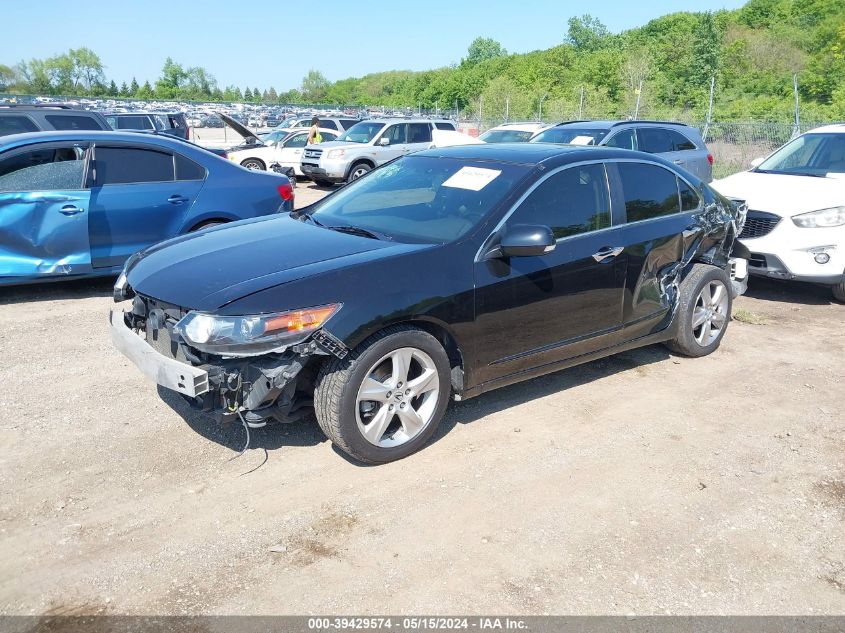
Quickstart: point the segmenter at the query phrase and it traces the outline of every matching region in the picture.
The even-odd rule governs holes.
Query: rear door
[[[92,263],[95,269],[121,266],[128,257],[135,252],[178,233],[204,182],[205,169],[184,157],[155,146],[139,144],[101,144],[94,148],[92,174],[90,232]],[[191,179],[177,179],[177,171],[193,174]]]
[[[684,181],[678,179],[674,172],[658,164],[633,160],[607,162],[613,195],[614,205],[624,209],[624,224],[621,228],[621,243],[627,256],[627,263],[624,296],[623,322],[627,330],[626,338],[635,338],[649,333],[668,316],[674,304],[674,291],[671,287],[672,274],[686,251],[686,232],[692,223],[691,213],[698,208],[698,197]],[[685,191],[683,210],[680,183]]]
[[[432,145],[432,133],[431,124],[427,123],[410,123],[408,126],[408,140],[406,153],[410,153],[427,149]]]
[[[0,279],[61,276],[90,273],[92,269],[88,235],[89,201],[90,193],[85,187],[88,152],[88,144],[81,142],[45,143],[9,151],[0,156]]]

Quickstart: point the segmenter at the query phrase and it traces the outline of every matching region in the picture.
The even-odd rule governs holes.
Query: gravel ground
[[[737,314],[718,353],[700,360],[672,357],[661,345],[633,351],[451,405],[440,431],[425,450],[399,463],[364,468],[335,451],[313,423],[254,430],[251,449],[234,460],[245,439],[241,427],[218,427],[145,380],[110,344],[107,328],[111,281],[65,283],[0,289],[0,407],[5,412],[0,427],[0,612],[7,614],[365,613],[770,614],[845,613],[845,306],[831,303],[826,289],[753,280],[751,291],[734,304]],[[298,207],[323,194],[311,185],[297,188]]]

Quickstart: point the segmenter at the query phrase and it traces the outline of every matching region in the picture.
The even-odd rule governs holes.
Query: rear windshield
[[[491,130],[479,136],[479,139],[487,143],[525,142],[527,142],[531,137],[533,133],[528,131],[506,130]]]
[[[538,142],[562,144],[583,145],[598,145],[601,141],[608,133],[608,129],[590,129],[580,128],[561,127],[546,129],[530,140],[530,142]]]

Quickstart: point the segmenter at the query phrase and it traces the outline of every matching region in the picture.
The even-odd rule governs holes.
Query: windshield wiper
[[[391,237],[385,234],[376,232],[371,230],[360,227],[349,225],[338,225],[336,226],[329,226],[328,228],[335,231],[355,235],[372,239],[392,241]]]
[[[307,220],[321,227],[325,226],[318,220],[308,213],[302,212],[293,211],[288,215],[293,219],[303,221]]]
[[[755,171],[758,173],[771,174],[781,175],[804,176],[822,178],[827,178],[826,174],[811,173],[803,172],[796,172],[781,170],[770,170],[756,169]]]

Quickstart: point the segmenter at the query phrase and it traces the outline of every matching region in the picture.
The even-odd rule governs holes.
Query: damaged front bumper
[[[240,418],[252,427],[264,426],[268,421],[294,422],[312,405],[310,393],[311,379],[303,371],[312,355],[345,353],[345,349],[330,348],[337,343],[328,333],[319,331],[307,341],[285,352],[245,358],[195,357],[169,328],[163,327],[155,331],[154,336],[160,339],[155,346],[149,342],[150,333],[136,326],[132,313],[113,308],[110,313],[111,338],[116,348],[131,361],[150,379],[163,387],[181,394],[195,407],[211,415],[220,422],[229,422]],[[161,350],[171,350],[170,356]]]

